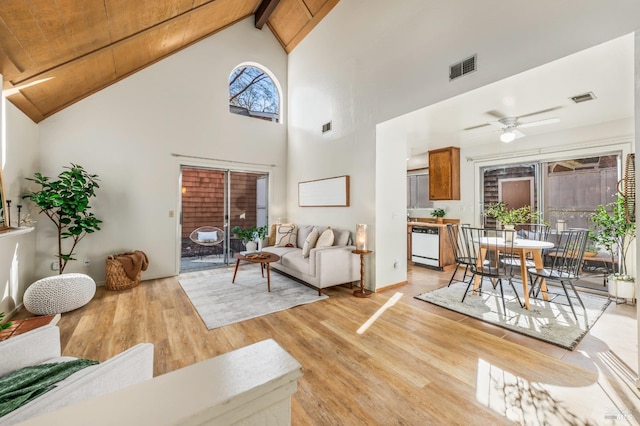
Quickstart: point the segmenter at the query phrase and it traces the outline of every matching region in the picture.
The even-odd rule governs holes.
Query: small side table
[[[27,319],[10,321],[13,325],[8,328],[0,331],[0,341],[3,341],[15,336],[22,334],[47,324],[56,325],[61,317],[60,313],[55,315],[39,316],[28,318]]]
[[[372,292],[368,290],[365,290],[364,285],[364,256],[373,253],[373,251],[367,250],[352,250],[352,253],[360,256],[360,289],[354,291],[353,295],[357,297],[364,298],[371,297]]]

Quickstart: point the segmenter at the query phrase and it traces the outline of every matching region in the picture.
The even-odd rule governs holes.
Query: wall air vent
[[[570,97],[571,100],[575,103],[580,103],[590,101],[596,99],[596,96],[592,93],[594,92],[589,92],[587,93]]]
[[[451,81],[469,73],[476,71],[477,54],[470,57],[450,66],[449,79]]]
[[[331,130],[332,128],[332,123],[331,121],[322,125],[322,133],[325,133]]]

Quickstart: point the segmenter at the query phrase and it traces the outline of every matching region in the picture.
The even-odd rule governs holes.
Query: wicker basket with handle
[[[126,290],[135,287],[140,283],[141,277],[141,270],[137,275],[135,280],[130,279],[125,272],[123,265],[113,256],[108,256],[106,259],[106,275],[105,288],[108,290]]]

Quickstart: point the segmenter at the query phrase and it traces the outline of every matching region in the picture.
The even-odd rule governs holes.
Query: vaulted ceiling
[[[287,53],[291,52],[295,47],[340,0],[62,0],[2,0],[0,4],[0,72],[3,76],[3,92],[8,99],[36,123],[74,103],[208,36],[255,14],[255,26],[260,29],[265,22]]]

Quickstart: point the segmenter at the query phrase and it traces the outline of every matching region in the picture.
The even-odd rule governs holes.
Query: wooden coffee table
[[[267,274],[267,278],[268,290],[270,293],[270,263],[278,261],[281,257],[273,253],[261,252],[257,253],[248,254],[244,255],[240,253],[234,254],[234,258],[237,259],[233,278],[231,283],[234,283],[240,262],[242,260],[251,263],[259,263],[261,266],[261,272],[264,279],[264,271],[266,268]]]

